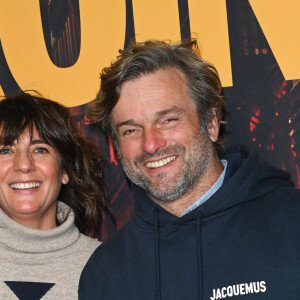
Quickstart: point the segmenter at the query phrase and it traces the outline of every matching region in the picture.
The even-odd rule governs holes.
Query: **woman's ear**
[[[67,184],[69,181],[69,177],[65,170],[63,170],[62,180],[62,184]]]

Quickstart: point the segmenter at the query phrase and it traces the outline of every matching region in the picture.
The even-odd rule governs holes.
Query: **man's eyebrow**
[[[118,129],[123,126],[128,125],[138,125],[135,120],[131,119],[121,122],[118,122],[116,125],[116,129]]]
[[[159,118],[160,117],[162,117],[170,113],[183,113],[184,111],[183,109],[176,106],[172,106],[171,108],[164,110],[160,111],[154,114]]]
[[[184,111],[183,109],[176,106],[172,106],[171,108],[156,112],[155,115],[156,118],[159,118],[164,116],[170,113],[183,113]],[[138,126],[139,125],[134,119],[130,119],[125,121],[119,122],[116,125],[116,129],[118,129],[123,126],[130,125]]]

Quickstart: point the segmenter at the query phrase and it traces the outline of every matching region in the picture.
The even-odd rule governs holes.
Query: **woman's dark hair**
[[[100,229],[106,213],[111,214],[109,203],[108,195],[102,171],[102,165],[103,159],[99,149],[88,141],[81,133],[72,117],[70,116],[68,108],[54,101],[38,96],[31,95],[32,93],[26,92],[19,95],[6,97],[0,102],[0,124],[1,132],[0,143],[3,145],[11,145],[24,131],[28,129],[31,136],[33,135],[33,130],[36,130],[40,138],[58,151],[61,157],[62,164],[62,168],[67,174],[69,178],[68,184],[62,186],[58,199],[68,205],[73,209],[75,216],[75,224],[81,232],[88,234],[93,234]]]

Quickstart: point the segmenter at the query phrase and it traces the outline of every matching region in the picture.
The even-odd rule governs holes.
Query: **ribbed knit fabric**
[[[58,212],[57,216],[58,220],[63,221],[61,225],[53,229],[47,230],[42,230],[32,229],[21,225],[10,218],[0,209],[0,263],[1,267],[0,278],[0,299],[67,299],[77,299],[77,293],[79,277],[82,270],[86,262],[93,252],[100,244],[99,242],[80,234],[74,223],[74,214],[70,207],[61,202],[58,202]]]

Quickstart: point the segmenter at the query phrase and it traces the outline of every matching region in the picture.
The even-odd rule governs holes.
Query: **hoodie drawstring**
[[[198,210],[197,213],[196,225],[197,245],[197,258],[198,278],[198,299],[201,300],[203,299],[203,264],[202,247],[201,224],[203,212],[202,210]]]
[[[201,300],[203,299],[203,267],[202,246],[201,225],[203,213],[202,209],[197,211],[196,226],[197,251],[198,285],[198,299]],[[154,208],[154,229],[155,237],[154,235],[155,243],[155,259],[156,281],[156,299],[161,300],[161,293],[160,264],[159,231],[158,219],[159,217],[159,211],[157,205]]]
[[[159,243],[159,235],[158,216],[158,208],[156,205],[154,208],[154,217],[155,235],[155,259],[156,277],[156,298],[157,300],[161,300],[161,289],[160,270],[160,262]]]

